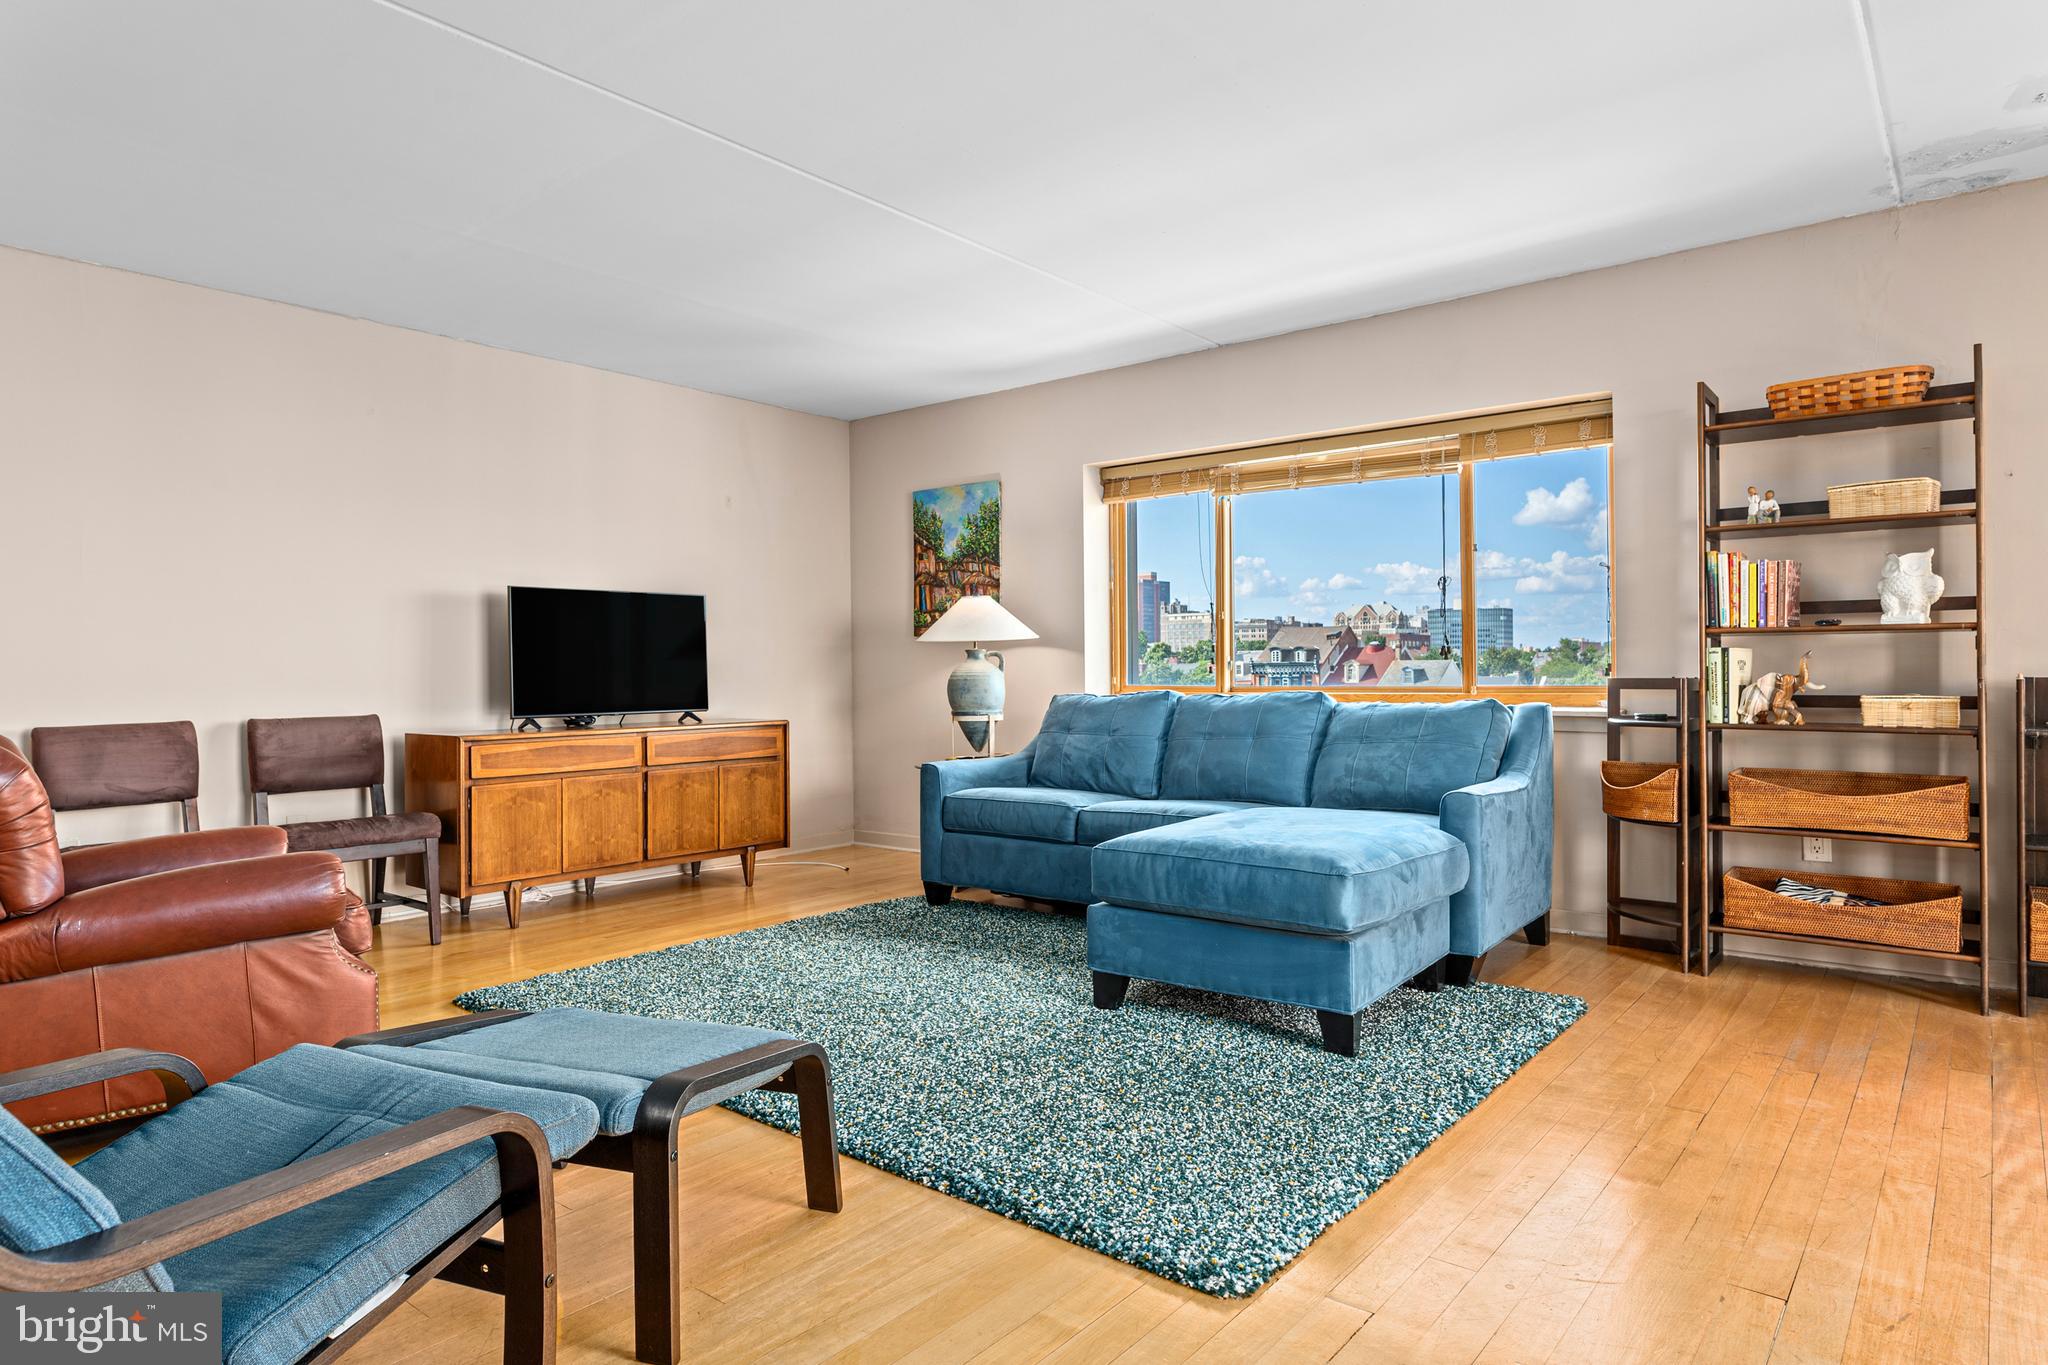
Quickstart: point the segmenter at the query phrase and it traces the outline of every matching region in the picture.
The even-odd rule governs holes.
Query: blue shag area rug
[[[1582,1015],[1583,1000],[1504,986],[1396,991],[1361,1016],[1357,1059],[1325,1053],[1312,1011],[1134,981],[1122,1010],[1093,1008],[1083,920],[966,901],[936,908],[919,897],[891,900],[466,993],[455,1002],[468,1010],[562,1006],[760,1026],[824,1043],[831,1058],[843,1154],[1215,1296],[1250,1295]],[[797,1128],[794,1096],[757,1091],[728,1101],[727,1108],[787,1131]]]

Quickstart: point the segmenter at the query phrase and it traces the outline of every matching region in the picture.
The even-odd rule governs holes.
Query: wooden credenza
[[[405,744],[406,800],[410,809],[434,812],[442,821],[441,890],[467,900],[476,894],[503,891],[511,924],[517,927],[522,890],[528,885],[689,863],[725,854],[739,854],[746,884],[752,886],[757,851],[788,846],[788,727],[785,721],[737,721],[520,733],[408,733]]]

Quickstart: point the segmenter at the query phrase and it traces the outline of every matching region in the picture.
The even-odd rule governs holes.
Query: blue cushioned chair
[[[127,1048],[0,1076],[0,1103],[151,1071],[163,1081],[170,1109],[69,1169],[11,1116],[0,1110],[0,1290],[199,1290],[222,1295],[222,1359],[232,1365],[331,1360],[351,1347],[417,1289],[437,1277],[500,1294],[505,1300],[503,1359],[539,1363],[553,1359],[556,1309],[551,1165],[589,1142],[599,1122],[595,1104],[581,1095],[509,1086],[303,1044],[209,1087],[189,1060]],[[503,1242],[483,1236],[502,1219]]]
[[[1097,1003],[1116,1006],[1133,977],[1307,1006],[1317,1010],[1328,1047],[1355,1051],[1355,1012],[1404,981],[1470,983],[1489,948],[1520,929],[1534,943],[1547,942],[1552,858],[1551,710],[1546,704],[1334,702],[1321,692],[1186,696],[1155,692],[1055,698],[1037,738],[1016,755],[923,765],[920,870],[930,902],[943,905],[960,885],[1066,906],[1086,908]]]

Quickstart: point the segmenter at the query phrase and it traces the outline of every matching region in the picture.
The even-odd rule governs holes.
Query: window
[[[1494,694],[1596,703],[1613,666],[1608,496],[1611,418],[1605,399],[1550,407],[1113,467],[1103,472],[1104,493],[1111,503],[1115,686],[1231,691],[1320,688],[1367,694],[1451,697]]]

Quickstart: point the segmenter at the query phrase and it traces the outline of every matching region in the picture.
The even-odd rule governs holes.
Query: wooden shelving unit
[[[2017,766],[2015,775],[2017,875],[2016,882],[2018,959],[2020,963],[2019,1013],[2027,1015],[2031,998],[2048,995],[2048,961],[2037,961],[2031,949],[2035,894],[2048,897],[2048,766],[2044,766],[2048,744],[2048,677],[2019,677],[2015,718]]]
[[[1689,973],[1704,951],[1703,921],[1692,888],[1703,829],[1694,795],[1693,760],[1699,733],[1699,684],[1696,678],[1609,678],[1606,696],[1607,758],[1622,760],[1625,737],[1636,731],[1669,734],[1678,771],[1678,818],[1676,824],[1628,820],[1609,814],[1606,818],[1608,944],[1675,954],[1681,971]],[[1671,830],[1675,835],[1673,890],[1669,900],[1623,895],[1622,826]],[[1622,706],[1625,692],[1650,692],[1670,695],[1674,702],[1670,720],[1639,720]],[[1662,926],[1672,932],[1670,940],[1628,931],[1630,922]]]
[[[1977,686],[1963,701],[1963,724],[1935,729],[1862,726],[1858,695],[1816,692],[1799,698],[1809,723],[1796,729],[1728,723],[1704,724],[1698,728],[1697,806],[1704,814],[1698,892],[1704,939],[1699,961],[1704,975],[1721,959],[1725,935],[1842,946],[1977,964],[1979,1009],[1990,1012],[1990,974],[1984,918],[1989,881],[1989,846],[1981,804],[1988,787],[1981,703],[1984,694],[1985,552],[1977,489],[1984,487],[1983,362],[1981,345],[1974,348],[1972,382],[1932,387],[1918,404],[1782,419],[1763,409],[1723,412],[1715,392],[1703,381],[1697,386],[1699,533],[1694,569],[1698,583],[1700,677],[1707,677],[1707,652],[1723,640],[1851,634],[1894,638],[1901,650],[1926,647],[1914,642],[1962,636],[1971,642]],[[1951,953],[1832,938],[1725,926],[1721,915],[1722,840],[1726,835],[1794,839],[1818,836],[1838,841],[1974,852],[1977,884],[1965,890],[1962,951]],[[1968,743],[1974,772],[1971,838],[1960,840],[1808,829],[1735,826],[1728,819],[1723,798],[1725,743],[1729,735],[1876,735]],[[1974,594],[1943,597],[1926,624],[1888,625],[1879,622],[1876,599],[1801,601],[1798,627],[1711,627],[1706,555],[1725,540],[1966,525],[1972,532],[1975,565]],[[1825,502],[1787,503],[1779,522],[1754,526],[1744,521],[1745,509],[1724,504],[1720,482],[1722,448],[1727,445],[1950,421],[1970,421],[1973,434],[1973,486],[1945,491],[1935,512],[1829,519]],[[2028,836],[2022,834],[2021,954],[2025,953],[2027,921]],[[2034,865],[2048,881],[2048,837],[2043,838],[2042,861]],[[1811,624],[1820,617],[1842,618],[1838,627]],[[1816,446],[1809,453],[1818,461],[1826,451]],[[2048,967],[2042,967],[2042,986],[2048,991]],[[1791,766],[1780,753],[1771,765]]]

